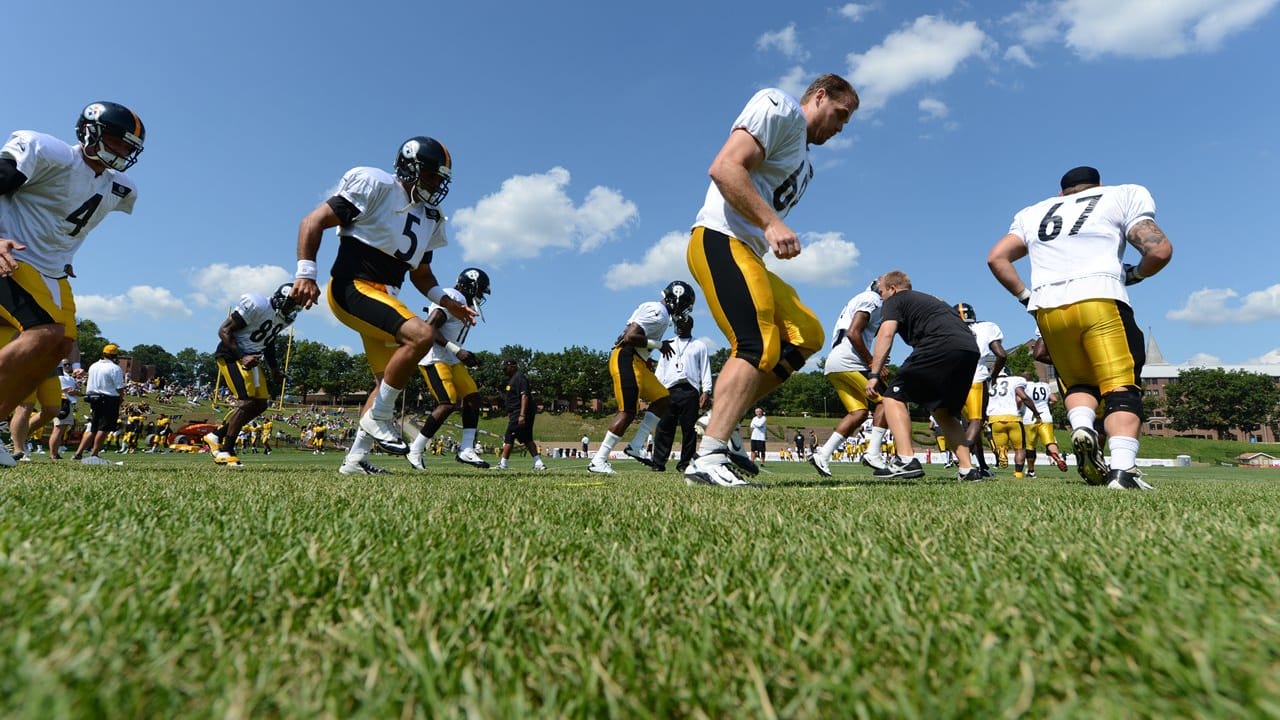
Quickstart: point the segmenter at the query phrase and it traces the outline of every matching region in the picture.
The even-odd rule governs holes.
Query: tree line
[[[1182,371],[1166,388],[1166,400],[1146,398],[1146,414],[1167,416],[1174,430],[1211,429],[1221,438],[1235,427],[1248,433],[1280,422],[1280,390],[1272,378],[1261,374],[1217,368],[1196,368]],[[501,359],[514,357],[528,376],[544,410],[589,412],[595,400],[602,402],[601,413],[614,413],[612,382],[608,367],[610,351],[574,346],[555,352],[541,351],[510,344],[498,352],[476,351],[480,366],[470,370],[480,389],[485,407],[500,408],[506,379],[501,370]],[[286,393],[305,403],[322,390],[331,398],[363,393],[373,384],[363,353],[352,354],[311,340],[279,338],[276,350],[282,366],[288,353]],[[832,386],[819,371],[798,373],[759,403],[767,414],[833,416],[844,414]],[[140,344],[121,352],[141,365],[153,365],[160,379],[184,385],[213,384],[217,371],[213,353],[187,347],[174,354],[156,344]],[[99,357],[107,342],[96,323],[88,319],[78,321],[79,344],[86,365]],[[1012,375],[1034,370],[1034,361],[1024,344],[1009,351],[1006,365]],[[406,392],[406,402],[427,408],[433,403],[420,376],[414,375]],[[728,358],[728,348],[722,348],[711,355],[712,374],[717,374]],[[1065,424],[1065,410],[1056,402],[1053,411],[1056,424]],[[918,407],[913,414],[925,415]]]

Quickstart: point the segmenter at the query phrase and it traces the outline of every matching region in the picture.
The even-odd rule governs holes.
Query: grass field
[[[686,487],[674,473],[658,475],[621,461],[614,480],[586,474],[583,461],[551,461],[551,473],[476,471],[436,457],[424,473],[383,457],[393,476],[351,478],[334,472],[340,456],[281,451],[268,458],[248,454],[244,471],[219,470],[204,456],[129,456],[124,467],[96,468],[38,462],[0,473],[0,717],[669,717],[1280,717],[1280,473],[1215,467],[1152,470],[1153,494],[1086,488],[1074,474],[960,485],[936,465],[924,481],[872,482],[865,468],[836,464],[835,477],[822,482],[808,465],[770,463],[763,490],[730,491]]]

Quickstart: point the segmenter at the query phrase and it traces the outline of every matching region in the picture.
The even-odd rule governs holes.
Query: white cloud
[[[938,82],[952,75],[964,60],[975,55],[982,56],[988,52],[989,39],[975,22],[953,23],[941,18],[926,15],[918,18],[910,25],[886,37],[882,43],[861,54],[852,53],[847,56],[849,79],[858,91],[862,101],[861,109],[874,110],[882,107],[894,96],[922,83]]]
[[[856,22],[860,22],[872,8],[871,4],[852,3],[848,3],[838,8],[838,13],[843,17],[851,21]]]
[[[1280,364],[1280,348],[1276,348],[1257,358],[1247,362],[1251,364]]]
[[[1223,364],[1219,357],[1206,353],[1197,353],[1186,360],[1185,365],[1197,367],[1207,367],[1205,368],[1219,367]]]
[[[675,231],[666,234],[647,250],[643,258],[637,262],[623,262],[610,267],[605,276],[605,286],[613,291],[632,287],[647,286],[660,287],[675,279],[681,279],[692,283],[686,258],[686,254],[689,237],[689,232]]]
[[[809,55],[800,43],[798,37],[794,22],[781,30],[763,33],[756,41],[756,48],[760,51],[766,51],[770,49],[776,49],[786,57],[790,59],[801,61],[808,59]]]
[[[589,191],[582,204],[576,207],[566,191],[571,178],[569,171],[562,167],[554,167],[546,173],[514,176],[504,181],[498,191],[481,199],[475,206],[458,210],[452,218],[465,261],[493,263],[506,259],[527,259],[537,257],[546,248],[575,248],[585,253],[610,240],[638,217],[637,206],[615,190],[598,186]]]
[[[1005,50],[1004,57],[1006,60],[1010,60],[1029,68],[1034,68],[1035,64],[1031,59],[1026,50],[1020,45],[1012,45]]]
[[[195,304],[202,307],[231,307],[244,293],[257,293],[269,297],[280,284],[293,281],[293,273],[277,265],[239,266],[230,266],[224,263],[217,263],[189,272],[189,282],[195,291],[188,298]]]
[[[145,317],[155,319],[172,319],[176,317],[186,318],[191,317],[193,313],[187,305],[165,288],[143,285],[130,287],[123,295],[106,296],[100,295],[85,295],[76,298],[77,316],[99,322],[112,321]]]
[[[949,109],[947,105],[941,101],[931,97],[927,97],[919,101],[918,106],[921,111],[925,113],[923,120],[935,120],[947,117],[949,113]]]
[[[786,260],[781,260],[768,253],[765,257],[766,265],[780,277],[790,283],[826,286],[836,286],[848,283],[851,271],[857,267],[860,252],[854,243],[843,239],[842,232],[804,233],[801,237],[802,250],[799,256]]]
[[[1004,19],[1014,25],[1023,42],[1034,45],[1059,40],[1086,59],[1108,54],[1147,58],[1168,58],[1192,52],[1207,52],[1216,50],[1227,36],[1244,30],[1267,14],[1279,0],[1106,0],[1054,0],[1050,2],[1032,2]]]
[[[1185,321],[1194,325],[1217,325],[1244,324],[1280,318],[1280,283],[1263,290],[1247,293],[1239,303],[1229,305],[1228,301],[1240,296],[1235,290],[1227,288],[1206,288],[1192,293],[1182,308],[1169,311],[1166,318]]]
[[[778,82],[776,86],[793,97],[799,99],[807,89],[812,80],[809,76],[809,73],[800,65],[795,65]]]

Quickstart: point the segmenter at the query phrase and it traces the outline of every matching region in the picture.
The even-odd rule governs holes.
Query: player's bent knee
[[[1144,413],[1141,393],[1135,388],[1131,386],[1126,386],[1120,389],[1109,392],[1102,397],[1105,402],[1105,413],[1109,415],[1115,412],[1128,412],[1142,417]]]

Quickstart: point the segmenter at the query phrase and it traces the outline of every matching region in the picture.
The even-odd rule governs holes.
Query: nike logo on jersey
[[[132,190],[128,187],[114,182],[112,184],[112,194],[121,198],[125,198]]]
[[[778,101],[770,96],[769,100],[775,107],[779,105]]]

